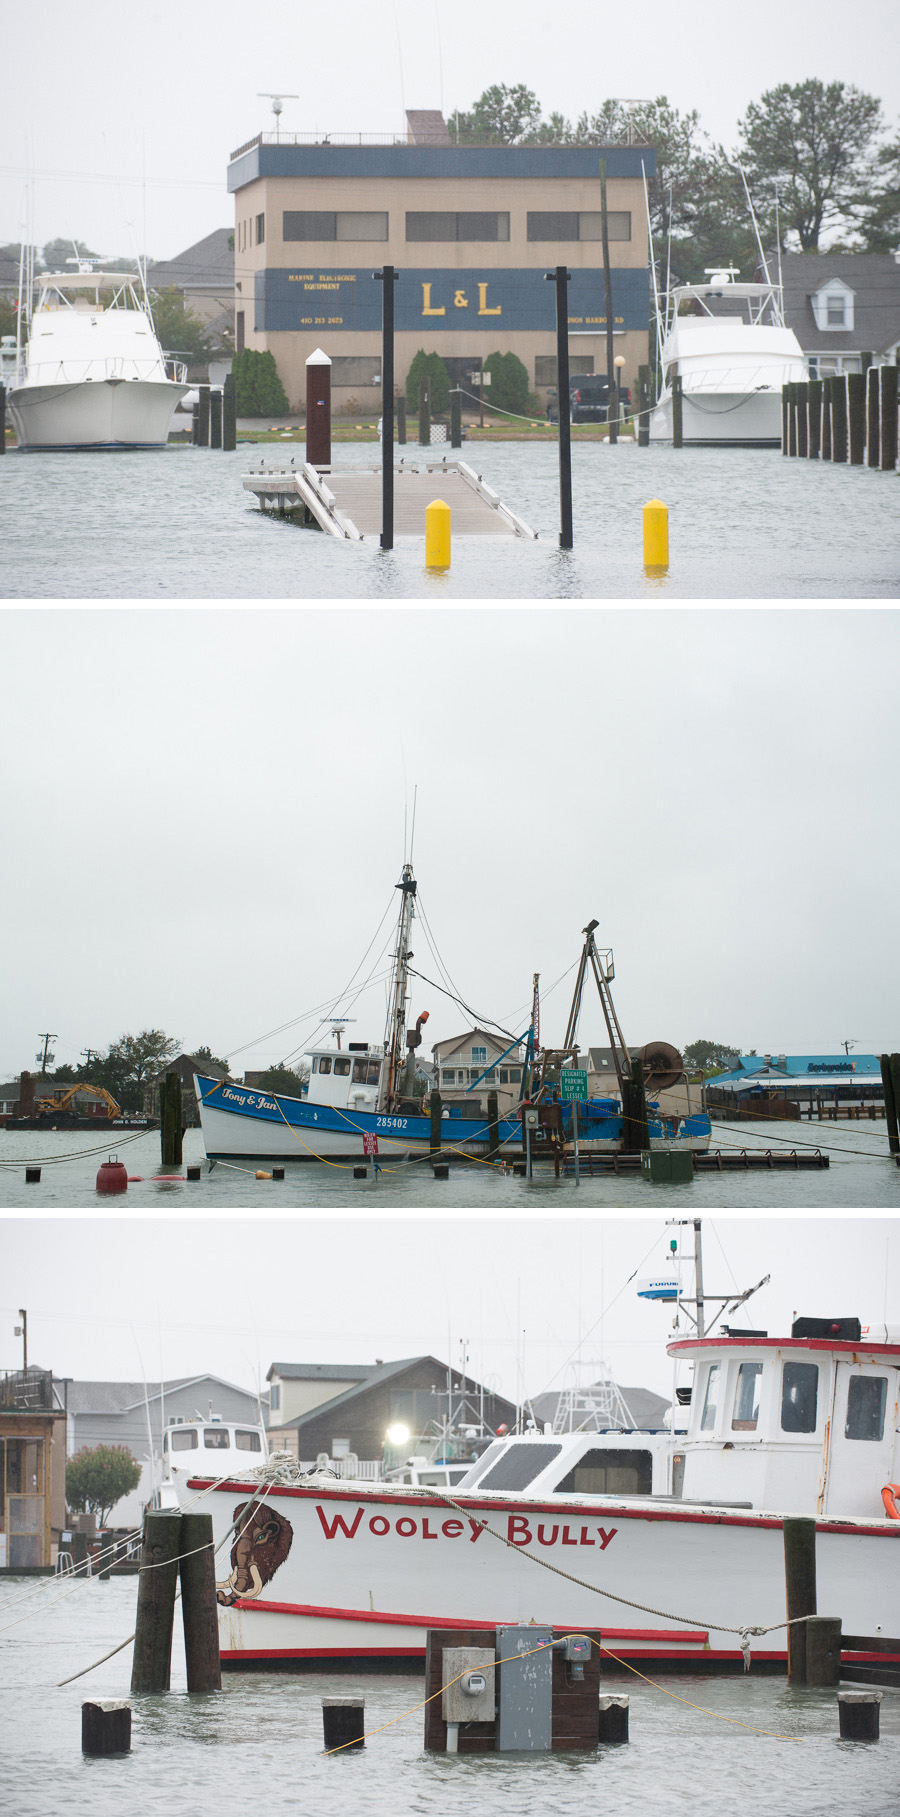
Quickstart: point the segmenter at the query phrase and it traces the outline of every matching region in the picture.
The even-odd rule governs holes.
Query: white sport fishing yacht
[[[28,328],[27,351],[19,350],[18,369],[6,402],[20,448],[28,450],[81,450],[151,448],[165,445],[175,407],[188,390],[184,363],[166,359],[156,335],[148,302],[139,300],[134,274],[93,270],[91,260],[76,259],[73,273],[39,273],[35,279],[38,295]],[[30,284],[23,286],[24,316],[33,294]]]
[[[739,282],[734,268],[709,268],[706,283],[678,285],[672,290],[661,354],[663,390],[650,418],[650,442],[673,442],[673,379],[681,379],[683,445],[781,447],[782,385],[806,378],[804,359],[797,337],[784,323],[780,286],[771,281]]]

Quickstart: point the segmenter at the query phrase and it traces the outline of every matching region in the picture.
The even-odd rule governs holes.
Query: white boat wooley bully
[[[699,1335],[671,1340],[668,1354],[693,1368],[692,1386],[676,1393],[668,1430],[528,1431],[497,1438],[452,1489],[336,1481],[281,1453],[260,1471],[213,1484],[202,1470],[178,1483],[182,1501],[202,1496],[231,1572],[219,1571],[220,1641],[223,1664],[231,1666],[422,1659],[428,1629],[490,1628],[531,1619],[555,1628],[601,1628],[611,1652],[633,1660],[738,1663],[751,1635],[754,1659],[776,1663],[786,1660],[783,1518],[812,1515],[817,1525],[818,1607],[842,1618],[845,1634],[900,1635],[900,1554],[888,1550],[900,1537],[893,1494],[899,1467],[900,1344],[897,1333],[849,1319],[796,1319],[787,1338],[724,1327],[721,1336],[704,1331],[702,1276],[698,1267],[694,1320]],[[671,1298],[667,1275],[644,1285],[651,1297]]]
[[[41,273],[37,275],[38,300],[30,319],[27,352],[7,398],[20,449],[110,449],[159,447],[165,445],[175,407],[188,390],[185,365],[166,358],[156,336],[148,301],[140,302],[132,273],[93,271],[91,261],[78,259],[75,273]]]

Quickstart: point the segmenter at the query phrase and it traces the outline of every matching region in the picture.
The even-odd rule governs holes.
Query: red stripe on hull
[[[499,1619],[465,1620],[461,1618],[385,1613],[268,1601],[260,1599],[237,1599],[233,1606],[245,1612],[257,1611],[315,1618],[388,1625],[402,1625],[434,1629],[484,1629],[491,1632],[505,1623]],[[625,1630],[604,1627],[602,1631],[608,1638],[626,1641],[631,1640],[660,1643],[672,1638],[688,1644],[706,1645],[709,1631],[673,1630]],[[567,1628],[554,1623],[554,1632],[570,1632]]]

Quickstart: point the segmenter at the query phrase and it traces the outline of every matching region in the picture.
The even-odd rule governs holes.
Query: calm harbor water
[[[338,1209],[349,1205],[359,1212],[481,1210],[502,1214],[553,1210],[559,1214],[598,1209],[668,1215],[688,1209],[692,1215],[707,1215],[716,1210],[897,1208],[900,1204],[900,1171],[888,1153],[886,1123],[721,1125],[714,1133],[714,1148],[820,1148],[831,1157],[828,1169],[810,1171],[703,1173],[683,1187],[613,1177],[554,1180],[551,1166],[539,1166],[531,1182],[477,1163],[452,1166],[449,1181],[434,1180],[429,1167],[392,1159],[383,1145],[383,1171],[362,1181],[353,1180],[353,1164],[287,1163],[285,1181],[256,1181],[253,1163],[206,1165],[200,1131],[187,1132],[182,1177],[189,1161],[204,1162],[200,1181],[153,1179],[160,1170],[159,1132],[123,1135],[100,1152],[93,1132],[0,1131],[0,1205],[37,1211],[114,1206],[135,1214],[174,1209],[192,1214],[211,1210]],[[124,1198],[102,1199],[95,1191],[96,1172],[107,1153],[118,1153],[136,1179]],[[25,1185],[25,1160],[42,1163],[41,1183]]]
[[[386,553],[368,542],[355,546],[263,516],[240,480],[250,465],[304,460],[304,444],[240,446],[232,454],[174,445],[154,453],[10,453],[0,464],[4,541],[0,595],[11,598],[192,599],[414,599],[437,605],[453,599],[630,599],[656,604],[689,598],[894,598],[900,590],[900,521],[897,474],[786,459],[773,450],[681,450],[589,443],[573,445],[575,548],[565,554],[558,549],[558,460],[554,443],[467,444],[461,453],[540,536],[536,544],[500,537],[458,539],[447,574],[426,574],[422,543],[408,538]],[[670,568],[667,577],[647,577],[642,564],[642,506],[656,496],[670,508]],[[342,465],[368,465],[379,459],[377,444],[337,445],[334,458]]]
[[[4,1817],[131,1817],[171,1817],[172,1810],[235,1817],[246,1811],[364,1809],[376,1817],[542,1817],[549,1811],[568,1817],[609,1810],[619,1817],[643,1817],[649,1808],[675,1817],[851,1817],[896,1812],[900,1756],[900,1694],[887,1690],[881,1708],[881,1742],[870,1746],[839,1741],[835,1691],[789,1689],[783,1677],[654,1676],[651,1685],[626,1672],[608,1680],[608,1688],[630,1695],[630,1745],[591,1753],[526,1756],[447,1757],[423,1752],[423,1712],[403,1716],[423,1695],[423,1678],[415,1674],[226,1674],[221,1695],[187,1696],[178,1614],[173,1649],[172,1692],[134,1698],[131,1754],[89,1761],[81,1755],[81,1703],[86,1699],[129,1697],[131,1648],[62,1690],[58,1682],[106,1653],[133,1632],[137,1579],[67,1585],[56,1580],[0,1579],[0,1779]],[[362,1692],[369,1731],[402,1717],[369,1740],[364,1749],[327,1758],[322,1753],[321,1697]]]

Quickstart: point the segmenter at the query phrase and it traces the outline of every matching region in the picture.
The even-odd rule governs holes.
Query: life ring
[[[900,1484],[891,1483],[882,1488],[882,1500],[888,1518],[894,1520],[900,1520],[900,1513],[895,1498],[900,1497]]]

